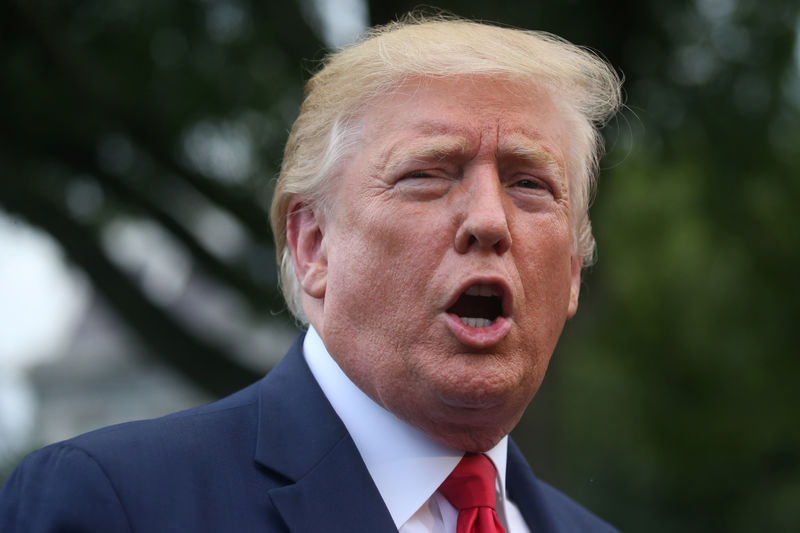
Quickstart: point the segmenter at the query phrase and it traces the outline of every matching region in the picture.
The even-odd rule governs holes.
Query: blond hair
[[[348,155],[353,154],[359,142],[358,115],[372,98],[389,93],[409,77],[436,78],[459,76],[488,76],[549,89],[552,97],[571,127],[571,144],[567,164],[574,246],[586,266],[594,260],[595,246],[588,214],[603,146],[599,130],[621,106],[621,81],[612,68],[595,54],[548,33],[514,29],[448,17],[424,18],[409,16],[404,20],[371,29],[363,40],[328,57],[323,66],[307,83],[305,99],[288,138],[271,208],[271,224],[275,240],[282,289],[289,309],[300,322],[307,322],[301,303],[301,291],[287,244],[287,210],[293,196],[302,196],[304,202],[324,209],[327,192]]]

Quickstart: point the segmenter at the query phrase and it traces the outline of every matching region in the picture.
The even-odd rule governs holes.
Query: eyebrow
[[[565,173],[564,165],[553,152],[546,147],[538,143],[534,142],[535,137],[525,133],[520,132],[516,132],[508,135],[498,144],[498,152],[511,155],[536,166],[555,171],[562,177]]]
[[[422,121],[414,127],[424,139],[409,146],[403,138],[390,146],[381,156],[372,169],[376,172],[385,172],[403,164],[409,160],[426,161],[437,161],[454,156],[466,158],[470,151],[468,138],[469,133],[466,129],[455,127],[447,122],[431,121]],[[504,135],[497,147],[496,155],[510,155],[527,163],[554,172],[557,176],[565,177],[566,173],[564,166],[553,152],[536,141],[541,135],[534,130],[523,129],[513,130]]]
[[[381,156],[378,161],[373,167],[374,171],[382,172],[389,171],[410,161],[441,161],[453,156],[466,158],[469,151],[468,141],[465,137],[457,134],[453,135],[452,131],[447,134],[441,133],[430,138],[426,138],[409,146],[404,140],[399,140],[387,149]]]
[[[455,155],[460,156],[465,156],[469,152],[467,139],[460,137],[448,138],[433,139],[420,146],[412,146],[402,152],[404,157],[423,160],[441,160],[447,157]]]

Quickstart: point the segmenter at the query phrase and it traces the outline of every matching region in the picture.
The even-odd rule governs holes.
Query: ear
[[[325,247],[323,229],[312,206],[295,198],[290,203],[287,213],[287,241],[292,257],[296,274],[299,282],[305,293],[314,298],[320,299],[324,297],[326,289],[327,271],[327,256]]]
[[[578,254],[573,254],[571,261],[570,297],[568,309],[568,318],[573,317],[577,311],[581,281],[581,275],[583,263],[582,259]]]

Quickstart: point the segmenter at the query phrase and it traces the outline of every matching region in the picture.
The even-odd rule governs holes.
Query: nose
[[[495,171],[490,172],[483,172],[473,176],[465,177],[462,183],[464,195],[460,207],[462,211],[459,217],[459,225],[456,233],[455,248],[458,253],[466,253],[473,249],[480,250],[492,250],[499,254],[503,254],[510,249],[512,241],[508,221],[506,207],[506,193]]]

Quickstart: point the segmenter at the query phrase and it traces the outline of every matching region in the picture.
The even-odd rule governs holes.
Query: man
[[[456,20],[407,21],[374,30],[364,42],[333,55],[308,84],[305,102],[289,137],[272,207],[272,222],[282,273],[282,284],[290,310],[310,328],[264,380],[218,403],[161,419],[112,427],[45,448],[23,461],[0,496],[1,531],[302,531],[315,532],[614,531],[611,527],[536,478],[508,436],[539,387],[565,321],[576,312],[582,266],[593,257],[593,244],[587,211],[600,145],[597,129],[620,105],[619,79],[595,56],[552,36]]]

